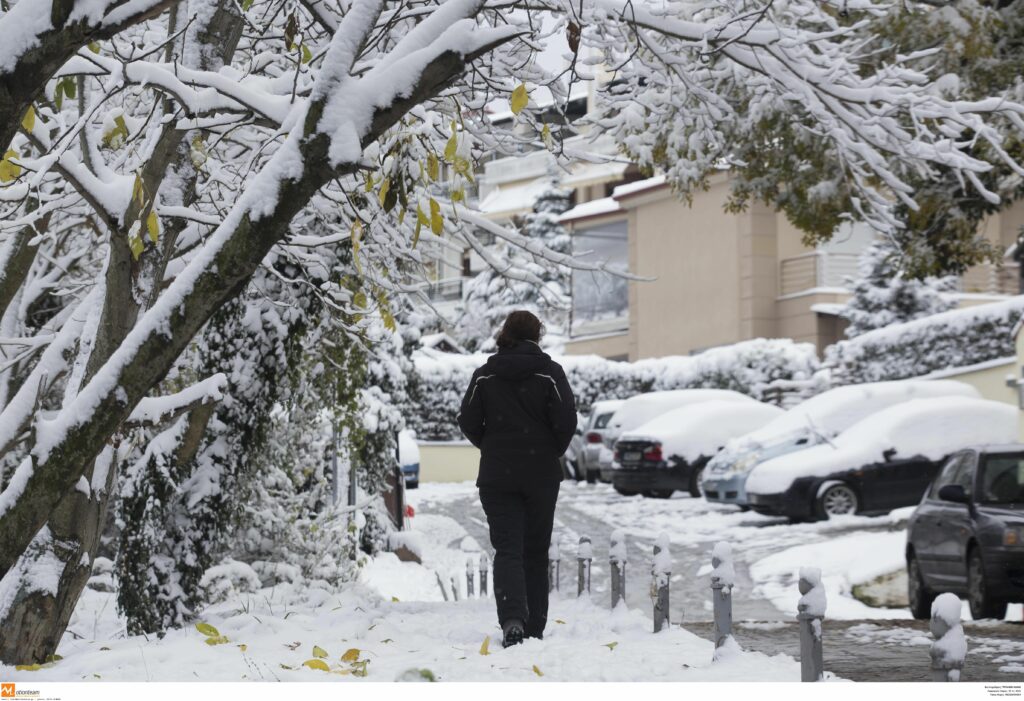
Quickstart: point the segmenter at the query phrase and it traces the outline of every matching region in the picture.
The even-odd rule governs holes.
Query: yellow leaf
[[[314,645],[312,653],[314,657],[319,658],[324,658],[328,657],[328,653],[322,648],[318,646]]]
[[[155,244],[158,242],[159,232],[159,222],[158,217],[155,211],[151,210],[147,218],[147,229],[151,242]]]
[[[532,669],[535,674],[540,677],[543,677],[544,675],[541,671],[537,665],[533,665]]]
[[[134,234],[129,240],[130,249],[134,259],[137,261],[144,249],[144,244],[140,236]],[[210,640],[214,640],[213,636],[207,639],[207,643],[211,645]]]
[[[34,107],[30,105],[22,121],[22,126],[26,132],[30,132],[33,130],[35,123],[35,116],[36,118]]]
[[[5,152],[2,160],[0,160],[0,183],[5,183],[10,182],[18,178],[22,171],[21,166],[11,160],[11,159],[20,157],[18,153],[11,148]]]
[[[441,235],[443,232],[443,218],[440,206],[438,202],[431,197],[429,201],[430,215],[430,223],[431,231],[436,235]]]
[[[362,276],[362,270],[358,255],[360,247],[360,240],[362,232],[362,221],[357,219],[353,222],[350,235],[352,248],[353,262],[358,273]]]
[[[458,147],[457,134],[454,122],[452,123],[452,133],[445,147],[444,154],[445,161],[451,162],[455,159]]]
[[[489,655],[489,646],[490,636],[486,636],[480,648],[479,655]]]
[[[439,177],[439,163],[437,158],[433,153],[429,153],[427,159],[427,172],[431,181],[436,181]]]
[[[329,672],[330,670],[328,664],[321,659],[311,659],[304,662],[303,666],[313,669]]]
[[[246,644],[242,644],[238,645],[238,647],[242,653],[246,652],[248,648]]]
[[[210,637],[206,638],[205,643],[208,645],[213,646],[228,643],[229,639],[225,636],[221,635],[222,636]],[[136,254],[136,258],[138,257]]]
[[[614,648],[619,644],[616,642],[612,642],[604,645],[610,649],[610,650],[614,650]]]
[[[563,620],[559,619],[555,619],[555,623],[558,624],[563,624],[563,626],[566,622]]]
[[[100,46],[98,42],[91,42],[87,45],[89,50],[95,54],[98,54],[100,50]]]
[[[384,203],[391,185],[389,177],[385,177],[381,184],[380,190],[378,195],[380,204],[383,205]]]
[[[553,147],[553,143],[551,131],[549,124],[544,124],[541,132],[541,136],[544,143],[547,149],[551,150]]]
[[[367,305],[367,298],[364,292],[358,291],[353,296],[353,303],[356,307],[360,308],[365,309]]]
[[[136,174],[133,185],[132,197],[141,208],[145,203],[144,196],[145,198],[143,183],[141,177],[137,174]],[[208,625],[204,623],[202,624],[197,624],[197,630],[200,625]]]
[[[401,601],[397,598],[399,597],[392,596],[391,599],[392,602],[397,602]]]
[[[16,665],[15,668],[18,671],[37,671],[43,667],[39,664],[30,664],[28,665]]]
[[[341,661],[346,662],[353,662],[357,661],[360,655],[360,650],[356,648],[351,648],[346,651],[341,657]]]
[[[301,61],[303,64],[307,64],[312,60],[312,55],[310,50],[307,45],[303,44],[302,43],[301,50],[302,57]]]
[[[510,101],[512,114],[518,114],[528,105],[529,97],[525,84],[520,84],[513,90]]]
[[[213,626],[209,624],[204,622],[195,624],[195,629],[204,635],[211,637],[216,637],[220,635],[219,631]]]

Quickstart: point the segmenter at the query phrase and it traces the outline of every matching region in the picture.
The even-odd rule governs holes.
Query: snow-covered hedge
[[[694,356],[674,356],[643,360],[632,363],[612,361],[596,356],[563,356],[555,358],[563,367],[576,396],[580,410],[585,412],[593,402],[602,399],[618,399],[649,391],[704,387],[736,390],[761,399],[767,383],[781,379],[805,379],[813,375],[819,365],[814,346],[785,339],[756,339],[709,350]],[[486,361],[486,355],[453,355],[437,353],[419,353],[414,358],[417,376],[410,384],[410,404],[406,412],[407,426],[415,430],[418,440],[454,440],[462,438],[455,420],[462,397],[474,370]]]
[[[903,323],[887,326],[832,345],[826,350],[825,365],[831,368],[833,383],[847,384],[911,378],[946,369],[965,366],[1015,355],[1012,329],[1024,313],[1024,295],[1000,302],[949,311]]]

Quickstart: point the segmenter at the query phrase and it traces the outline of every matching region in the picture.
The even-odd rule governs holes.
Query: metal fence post
[[[826,600],[825,591],[820,579],[821,573],[819,568],[805,567],[800,569],[798,586],[801,596],[797,607],[800,636],[801,682],[817,682],[823,680],[823,656],[822,623],[826,608]]]
[[[467,599],[474,597],[474,576],[476,568],[476,564],[473,557],[469,557],[467,560],[466,570],[467,586]]]
[[[548,572],[549,586],[549,592],[560,590],[560,559],[559,546],[553,539],[549,547],[548,558],[549,568]]]
[[[486,598],[488,593],[488,568],[489,564],[487,555],[482,552],[479,564],[480,588],[480,595],[482,598]]]
[[[591,565],[593,556],[592,551],[591,539],[587,536],[580,536],[577,559],[578,563],[578,597],[583,595],[584,591],[589,595],[591,588]]]
[[[655,634],[669,625],[669,585],[671,574],[671,556],[669,550],[669,542],[666,534],[661,534],[653,548],[654,555],[652,569],[652,597],[654,601],[653,616]]]
[[[456,602],[460,600],[460,591],[458,585],[457,579],[454,575],[450,577],[450,581],[453,595],[453,598]]]
[[[611,605],[613,609],[617,606],[619,602],[625,600],[625,584],[626,550],[624,531],[616,530],[611,533],[609,554],[611,578]]]
[[[961,600],[953,593],[943,593],[938,596],[933,603],[931,611],[930,630],[935,639],[930,648],[932,682],[959,682],[967,651],[967,643],[961,623]]]
[[[712,563],[711,582],[714,620],[714,626],[713,630],[716,652],[714,657],[718,658],[718,649],[729,644],[732,637],[732,612],[731,593],[735,579],[731,548],[728,543],[720,542],[714,547],[712,554]]]

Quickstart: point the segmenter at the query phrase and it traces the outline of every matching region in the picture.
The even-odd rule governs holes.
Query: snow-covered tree
[[[470,246],[507,278],[544,287],[536,272],[482,246],[479,230],[555,264],[600,271],[486,219],[464,205],[475,160],[528,147],[559,147],[570,127],[540,125],[529,104],[531,91],[543,85],[562,101],[569,87],[532,59],[549,33],[569,31],[573,47],[618,70],[595,128],[609,132],[646,167],[667,164],[666,175],[682,191],[699,185],[745,137],[751,115],[777,117],[777,127],[824,135],[858,214],[881,229],[899,229],[894,203],[915,208],[913,177],[946,170],[992,202],[997,196],[984,181],[995,165],[1024,173],[1004,145],[1024,131],[1024,107],[1003,95],[948,99],[913,66],[926,54],[899,54],[876,64],[863,61],[865,23],[836,19],[844,11],[881,19],[891,6],[864,0],[794,0],[789,3],[668,0],[653,7],[626,1],[431,0],[415,5],[389,0],[5,0],[0,6],[0,439],[5,484],[0,503],[0,661],[41,662],[55,650],[98,550],[120,467],[140,426],[156,442],[186,416],[220,400],[227,376],[194,376],[174,387],[183,356],[213,319],[236,300],[262,295],[258,273],[294,286],[338,314],[340,328],[358,337],[391,325],[402,298],[423,293],[425,260],[453,244]],[[516,115],[512,129],[481,118],[485,105],[508,98]],[[571,64],[578,78],[598,73],[590,58]],[[337,266],[340,249],[350,250],[352,264]]]
[[[954,277],[917,279],[907,277],[902,266],[900,252],[892,242],[884,237],[875,241],[864,251],[858,262],[859,274],[856,279],[847,281],[852,285],[852,295],[839,314],[850,322],[845,334],[851,338],[872,330],[893,324],[947,311],[956,305],[949,295],[954,289],[955,281]]]
[[[535,280],[509,280],[499,269],[488,267],[466,282],[462,304],[455,327],[455,336],[468,350],[494,350],[494,336],[506,316],[517,308],[531,311],[544,321],[549,339],[563,334],[567,331],[570,279],[567,268],[546,261],[542,256],[536,256],[503,242],[493,254],[507,258],[509,263],[532,273]],[[550,184],[536,199],[532,212],[524,217],[522,234],[527,241],[538,242],[548,250],[567,256],[571,253],[571,241],[568,233],[557,218],[570,208],[570,193],[557,187],[555,183]]]

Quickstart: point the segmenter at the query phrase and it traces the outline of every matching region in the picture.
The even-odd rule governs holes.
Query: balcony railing
[[[836,288],[848,288],[847,278],[856,279],[858,255],[850,253],[828,253],[818,251],[782,260],[780,264],[780,295],[784,296],[823,287]],[[996,295],[1020,295],[1019,264],[1006,262],[998,265],[987,263],[970,268],[957,282],[956,290],[965,293]]]
[[[780,295],[784,296],[816,288],[828,287],[837,288],[847,286],[846,278],[857,276],[858,255],[850,253],[830,253],[818,251],[782,260],[780,264]]]

